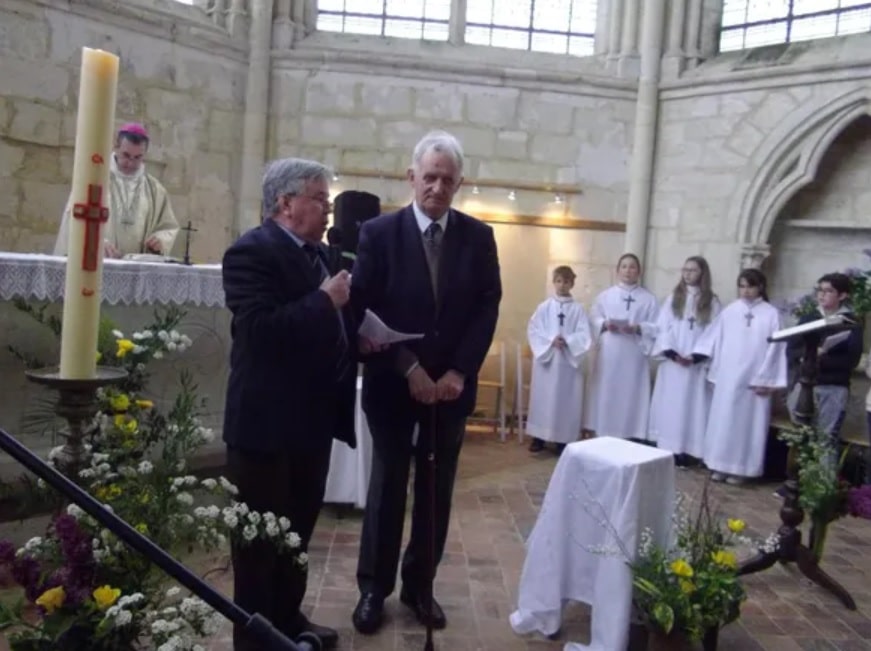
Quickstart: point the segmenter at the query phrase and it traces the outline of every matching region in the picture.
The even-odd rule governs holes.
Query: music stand
[[[804,576],[832,593],[841,600],[849,610],[856,610],[856,604],[846,589],[820,568],[818,560],[810,549],[802,543],[802,535],[799,528],[804,518],[804,512],[799,503],[798,468],[794,456],[790,453],[787,465],[787,478],[784,484],[784,499],[779,514],[782,523],[777,532],[778,540],[777,548],[769,552],[762,551],[756,556],[741,565],[738,574],[745,575],[769,569],[776,562],[786,563],[795,562]],[[803,341],[805,350],[798,381],[801,386],[794,418],[802,425],[812,426],[815,411],[814,394],[818,365],[818,347],[824,338],[845,330],[856,328],[858,324],[843,315],[837,315],[775,332],[768,340],[773,343],[778,342]]]

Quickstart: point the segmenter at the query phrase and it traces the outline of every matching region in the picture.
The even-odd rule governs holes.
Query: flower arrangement
[[[175,328],[184,316],[177,309],[155,314],[154,324],[127,337],[115,328],[100,349],[101,363],[122,366],[131,372],[125,384],[99,392],[99,410],[92,423],[85,449],[85,463],[71,479],[163,549],[178,553],[223,550],[231,538],[241,544],[258,539],[272,542],[294,562],[304,565],[308,560],[300,548],[301,542],[287,518],[251,511],[246,504],[236,501],[237,489],[224,477],[201,479],[187,472],[188,459],[214,436],[201,422],[202,405],[189,372],[181,372],[178,394],[165,415],[145,393],[149,361],[184,351],[192,342]],[[168,651],[203,649],[201,639],[216,632],[220,617],[200,599],[186,595],[170,584],[164,574],[72,503],[53,516],[44,536],[33,538],[18,549],[7,541],[0,541],[0,567],[16,582],[19,599],[14,607],[0,601],[0,622],[14,651],[123,651],[146,648]],[[57,463],[62,448],[49,452],[49,464]]]
[[[822,558],[829,524],[838,519],[859,509],[851,509],[851,505],[861,504],[864,492],[857,492],[856,496],[852,497],[853,492],[862,490],[852,488],[846,480],[839,476],[849,449],[845,447],[839,458],[835,443],[831,437],[812,426],[803,425],[781,430],[779,438],[787,444],[793,456],[792,463],[797,463],[799,496],[799,505],[808,516],[812,524],[809,546],[818,560]]]
[[[697,510],[692,514],[685,508],[683,496],[678,499],[674,520],[673,542],[669,545],[655,544],[651,531],[643,530],[637,554],[631,564],[634,590],[633,603],[636,613],[650,631],[665,636],[678,633],[691,642],[700,641],[709,630],[717,629],[737,618],[746,595],[738,577],[738,562],[733,547],[742,544],[753,546],[754,542],[742,535],[746,524],[736,519],[723,520],[715,514],[710,504],[707,483],[703,490]],[[761,546],[769,549],[777,542],[773,536]]]

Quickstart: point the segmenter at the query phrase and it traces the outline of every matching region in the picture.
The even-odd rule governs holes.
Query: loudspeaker
[[[334,201],[334,225],[340,230],[341,248],[344,252],[356,253],[360,228],[364,222],[379,215],[381,210],[379,197],[368,192],[348,190],[337,195]]]

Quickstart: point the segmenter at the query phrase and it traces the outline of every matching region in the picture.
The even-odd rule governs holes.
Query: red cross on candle
[[[88,189],[87,203],[83,204],[79,203],[74,204],[73,217],[85,221],[85,232],[82,269],[86,271],[96,271],[100,252],[100,225],[108,221],[109,209],[102,204],[102,197],[103,189],[101,185],[89,184]]]

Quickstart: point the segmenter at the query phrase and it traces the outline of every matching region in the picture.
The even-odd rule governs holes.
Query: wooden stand
[[[787,464],[787,478],[784,484],[784,501],[779,513],[782,524],[778,530],[778,548],[771,552],[762,552],[740,566],[738,575],[746,575],[768,569],[777,562],[785,563],[794,562],[805,577],[833,593],[850,610],[856,610],[856,604],[847,590],[820,568],[818,561],[810,549],[802,543],[800,526],[804,519],[804,513],[799,503],[798,467],[794,455],[790,454]],[[803,425],[812,425],[814,414],[814,388],[816,381],[818,361],[818,347],[824,336],[832,334],[832,330],[813,332],[801,335],[805,346],[804,358],[800,369],[799,382],[801,387],[795,413],[796,420]]]

